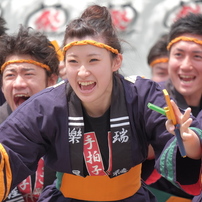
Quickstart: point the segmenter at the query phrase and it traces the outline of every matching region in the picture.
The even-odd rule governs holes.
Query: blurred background
[[[202,12],[202,0],[132,0],[69,0],[0,0],[0,15],[6,20],[8,29],[7,33],[12,33],[17,31],[19,27],[19,24],[32,27],[43,32],[48,36],[50,40],[57,40],[60,46],[62,45],[65,28],[67,23],[74,18],[78,17],[87,6],[93,4],[97,4],[105,6],[110,9],[114,23],[117,27],[119,36],[123,41],[124,59],[122,68],[120,71],[124,76],[135,75],[139,75],[150,79],[151,71],[147,63],[147,55],[151,47],[157,40],[160,36],[168,32],[170,26],[176,19],[185,15],[189,12],[193,12],[197,13]]]

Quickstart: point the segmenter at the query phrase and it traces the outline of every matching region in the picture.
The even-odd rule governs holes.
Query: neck
[[[184,96],[185,99],[187,104],[190,106],[195,106],[196,107],[200,105],[201,97],[201,95],[197,95],[199,96]]]
[[[94,104],[90,104],[90,106],[88,106],[84,104],[83,105],[88,115],[95,118],[97,117],[101,117],[108,109],[110,105],[110,103],[104,103],[104,102],[100,105],[99,103],[98,105]]]

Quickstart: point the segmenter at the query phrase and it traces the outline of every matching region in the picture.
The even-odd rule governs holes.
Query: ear
[[[52,74],[48,79],[48,86],[51,86],[56,84],[58,79],[58,76],[56,74]]]
[[[118,53],[117,55],[113,60],[113,64],[112,68],[113,72],[118,71],[119,68],[121,67],[123,58],[122,54]]]

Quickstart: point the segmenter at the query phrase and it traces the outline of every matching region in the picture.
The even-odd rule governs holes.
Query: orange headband
[[[63,47],[63,51],[64,53],[70,48],[75,45],[87,45],[87,44],[96,46],[102,48],[104,48],[112,52],[113,53],[117,54],[119,53],[117,49],[112,48],[112,47],[102,43],[92,40],[84,40],[80,41],[75,41],[68,44]]]
[[[202,45],[202,41],[195,38],[189,37],[181,36],[179,37],[178,37],[174,39],[168,44],[167,49],[168,51],[170,49],[173,44],[181,40],[185,41],[189,41],[194,42],[198,44]]]
[[[63,61],[64,60],[64,56],[63,53],[56,40],[54,40],[50,42],[53,44],[53,45],[58,56],[59,61]]]
[[[155,64],[162,63],[167,63],[168,62],[168,58],[161,58],[157,59],[151,62],[150,65],[152,68]]]
[[[21,59],[23,60],[13,60],[5,62],[1,67],[1,72],[3,72],[3,71],[7,65],[15,63],[27,63],[34,64],[43,68],[47,70],[47,71],[51,71],[49,66],[39,62],[32,60],[25,60]]]

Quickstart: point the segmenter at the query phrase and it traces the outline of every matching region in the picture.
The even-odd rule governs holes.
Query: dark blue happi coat
[[[6,160],[1,162],[2,170],[0,170],[0,178],[3,172],[6,176],[1,179],[7,186],[1,184],[0,197],[4,196],[8,190],[13,188],[29,175],[34,173],[37,167],[37,163],[40,158],[45,155],[45,163],[54,170],[59,172],[72,174],[71,160],[70,155],[70,147],[68,139],[68,101],[66,89],[67,82],[61,82],[60,84],[46,89],[33,96],[25,102],[17,109],[10,116],[0,127],[0,139],[1,145],[0,149],[2,158]],[[200,161],[192,168],[192,172],[186,173],[186,165],[183,169],[184,173],[178,173],[176,168],[192,163],[193,160],[179,159],[177,145],[175,137],[167,132],[165,126],[166,117],[151,110],[146,106],[149,102],[163,108],[166,105],[162,91],[158,84],[150,80],[139,77],[133,82],[118,76],[124,87],[126,104],[130,121],[131,131],[132,166],[140,164],[147,158],[148,148],[148,144],[152,145],[154,149],[159,169],[163,173],[168,165],[163,164],[165,167],[160,169],[161,165],[159,156],[164,147],[169,140],[172,144],[172,153],[170,152],[172,162],[180,161],[178,164],[170,164],[174,172],[169,173],[169,178],[177,187],[186,184],[193,185],[197,189],[198,178],[196,173],[200,173]],[[56,189],[55,184],[46,188],[39,201],[49,201],[60,202],[77,201],[79,200],[64,198],[59,190]],[[138,191],[128,198],[121,200],[126,202],[139,201],[137,202],[156,201],[153,195],[147,190],[143,184]],[[185,178],[186,175],[193,176],[191,184]],[[198,122],[194,120],[191,126],[200,128]],[[9,175],[9,169],[11,169],[12,175]],[[198,134],[201,131],[197,130]],[[9,161],[6,161],[8,157]]]

